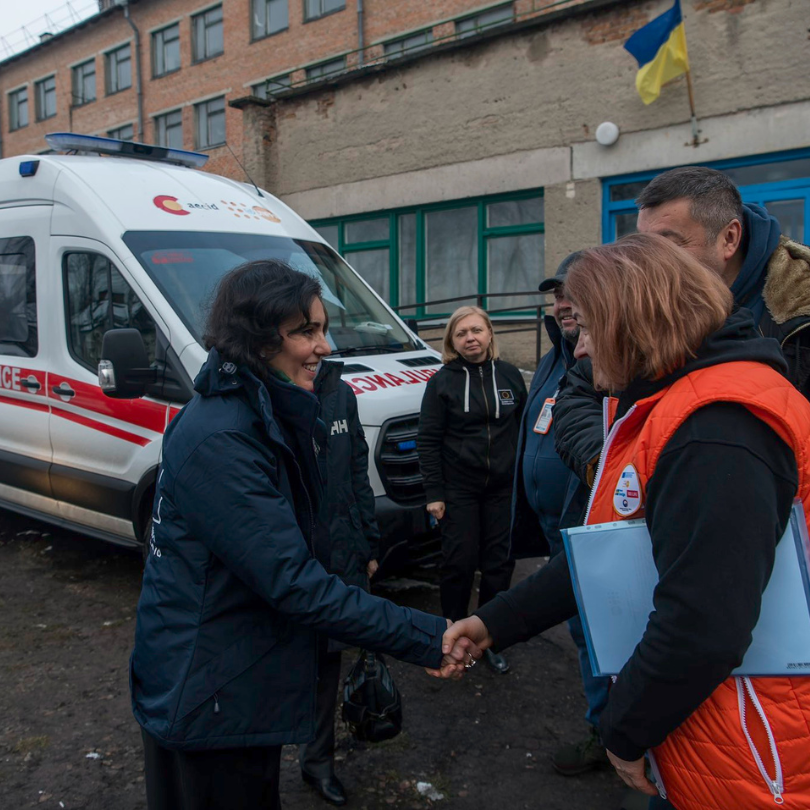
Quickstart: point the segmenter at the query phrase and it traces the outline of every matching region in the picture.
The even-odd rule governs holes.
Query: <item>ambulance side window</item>
[[[21,357],[32,357],[37,354],[38,348],[35,266],[35,250],[33,238],[25,236],[0,238],[0,354]]]
[[[103,336],[106,331],[116,328],[137,328],[143,336],[150,362],[155,361],[156,327],[154,321],[132,289],[111,262],[103,255],[87,252],[66,253],[63,262],[64,270],[69,349],[75,360],[95,372],[100,358]]]

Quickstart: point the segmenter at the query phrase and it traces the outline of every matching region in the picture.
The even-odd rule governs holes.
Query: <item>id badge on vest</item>
[[[553,408],[556,402],[556,398],[559,392],[559,387],[555,392],[553,396],[546,399],[542,407],[537,420],[533,428],[534,432],[541,435],[547,435],[551,427],[553,419]]]

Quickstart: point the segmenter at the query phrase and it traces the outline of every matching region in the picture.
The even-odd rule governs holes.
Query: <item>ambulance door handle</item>
[[[76,393],[67,383],[63,382],[58,386],[53,386],[52,389],[53,393],[61,397],[72,398]]]
[[[20,385],[30,390],[37,391],[41,388],[40,384],[37,380],[33,378],[20,380]]]

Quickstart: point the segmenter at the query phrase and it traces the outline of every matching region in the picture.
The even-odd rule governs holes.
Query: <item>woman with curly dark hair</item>
[[[437,666],[442,663],[441,640],[446,620],[379,599],[328,574],[315,557],[325,529],[316,518],[323,493],[321,453],[327,441],[313,389],[320,361],[331,352],[326,337],[328,322],[317,280],[278,261],[252,261],[233,270],[220,282],[204,338],[210,354],[195,382],[196,396],[173,421],[165,437],[153,513],[154,526],[139,605],[131,672],[132,707],[143,732],[149,810],[177,810],[277,808],[280,746],[309,741],[313,737],[318,659],[326,650],[326,636],[419,664]]]

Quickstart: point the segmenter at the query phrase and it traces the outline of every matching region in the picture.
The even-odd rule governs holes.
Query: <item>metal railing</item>
[[[548,296],[550,292],[527,291],[492,293],[476,293],[449,298],[399,305],[392,308],[409,324],[416,326],[416,332],[420,324],[430,322],[430,328],[445,328],[450,315],[428,314],[416,316],[403,315],[403,310],[420,309],[445,304],[474,301],[475,305],[485,310],[491,318],[508,315],[511,321],[526,322],[532,320],[532,325],[511,329],[498,329],[496,334],[501,335],[531,332],[535,332],[535,359],[538,364],[542,355],[542,345],[544,310],[547,304],[541,303],[532,305],[533,314],[531,317],[512,306],[504,308],[494,309],[485,306],[485,299],[530,296]],[[440,335],[433,337],[421,337],[426,343],[440,341],[444,338]]]

